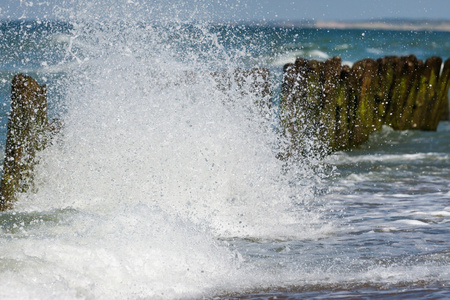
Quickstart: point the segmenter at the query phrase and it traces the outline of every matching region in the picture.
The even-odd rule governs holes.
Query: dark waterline
[[[406,299],[419,299],[423,300],[430,299],[448,299],[450,296],[450,287],[447,285],[433,285],[425,286],[418,284],[419,285],[393,286],[378,286],[380,287],[368,286],[338,287],[334,288],[318,286],[307,288],[303,287],[297,290],[279,291],[264,292],[244,295],[218,297],[213,299],[234,299],[263,300],[288,299],[389,299],[393,300]]]

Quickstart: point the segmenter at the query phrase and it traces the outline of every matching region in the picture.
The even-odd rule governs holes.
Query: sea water
[[[40,84],[48,84],[49,117],[62,119],[63,127],[50,146],[39,154],[34,191],[19,195],[14,209],[0,214],[0,299],[95,299],[264,298],[277,297],[310,298],[349,297],[391,298],[444,298],[450,295],[450,124],[443,121],[436,132],[394,131],[387,127],[371,136],[370,141],[354,151],[336,153],[320,160],[313,154],[287,164],[275,158],[284,142],[279,134],[276,110],[283,64],[294,61],[296,57],[323,59],[338,55],[349,65],[362,58],[414,54],[422,59],[435,55],[447,58],[450,52],[450,33],[359,30],[324,30],[278,27],[265,24],[220,25],[176,18],[176,11],[131,3],[111,7],[85,2],[77,8],[60,9],[65,22],[26,21],[0,23],[0,80],[2,139],[4,147],[12,75],[22,72],[34,76]],[[237,68],[267,67],[271,72],[273,108],[260,110],[254,106],[259,97],[249,92],[250,86],[240,87],[233,83],[225,89],[217,82],[217,72],[232,75]]]

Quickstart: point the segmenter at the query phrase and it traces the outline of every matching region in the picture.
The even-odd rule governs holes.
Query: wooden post
[[[339,91],[340,86],[341,60],[338,56],[328,60],[324,63],[323,70],[323,95],[321,103],[320,120],[324,127],[324,131],[325,146],[331,150],[336,148],[336,133],[337,111],[337,100],[340,90]]]
[[[378,64],[379,89],[378,92],[379,101],[378,110],[378,114],[380,118],[383,125],[389,125],[392,116],[390,111],[391,103],[390,104],[392,92],[395,79],[395,66],[398,62],[398,57],[394,56],[388,56],[377,60]]]
[[[360,82],[360,99],[357,114],[360,119],[360,122],[362,126],[363,141],[366,141],[371,133],[375,130],[375,114],[376,110],[375,105],[375,92],[378,87],[377,71],[378,67],[376,61],[372,59],[363,60],[364,68],[364,72],[361,77]]]
[[[439,85],[439,93],[441,98],[440,115],[441,113],[440,120],[441,121],[448,121],[450,117],[449,104],[449,93],[448,93],[450,86],[450,58],[445,61],[444,66],[442,72],[440,76]]]
[[[308,119],[307,115],[309,111],[308,106],[308,97],[309,92],[308,83],[308,78],[311,71],[308,65],[308,61],[304,59],[298,58],[294,64],[288,64],[284,66],[282,90],[282,95],[280,105],[280,119],[283,132],[289,143],[280,155],[280,157],[284,159],[295,154],[301,154],[304,150],[305,132],[305,128],[312,125],[307,125]]]
[[[364,68],[365,64],[364,61],[357,61],[353,66],[350,75],[349,88],[351,92],[349,102],[351,106],[353,113],[350,128],[351,128],[350,141],[350,146],[356,146],[362,144],[366,140],[363,126],[361,116],[361,80],[363,76],[364,72]]]
[[[335,135],[334,150],[340,150],[349,148],[350,136],[350,119],[349,115],[351,114],[349,104],[348,78],[351,70],[349,66],[346,65],[342,67],[339,79],[339,83],[337,91],[336,102],[336,114]]]
[[[395,125],[394,129],[399,130],[407,130],[412,128],[411,121],[415,99],[417,94],[417,87],[418,79],[421,74],[422,68],[419,68],[419,64],[417,58],[413,55],[406,57],[402,57],[400,62],[402,66],[399,76],[399,85],[395,88],[398,92],[398,96],[395,100],[397,101],[397,110],[394,116],[395,120]]]
[[[431,57],[426,60],[423,73],[418,91],[418,96],[416,99],[416,109],[413,114],[413,124],[414,128],[422,130],[436,130],[437,124],[431,121],[434,117],[433,114],[436,114],[439,107],[439,103],[438,86],[440,71],[442,63],[442,59],[438,57]]]
[[[11,100],[11,110],[9,118],[4,163],[3,174],[0,185],[1,193],[0,206],[0,210],[11,208],[18,192],[25,192],[32,187],[33,171],[36,162],[36,153],[44,148],[46,143],[46,132],[48,128],[46,92],[46,86],[40,86],[33,78],[19,74],[14,77],[12,81]]]

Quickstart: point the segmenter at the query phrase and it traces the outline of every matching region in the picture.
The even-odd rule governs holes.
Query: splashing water
[[[241,66],[242,51],[228,51],[202,23],[186,23],[178,14],[182,9],[161,4],[146,4],[130,1],[126,4],[82,3],[76,7],[58,8],[61,15],[72,20],[73,28],[66,42],[63,74],[51,89],[62,91],[58,106],[65,125],[52,145],[42,152],[36,174],[37,192],[20,195],[14,211],[3,214],[2,263],[8,271],[0,273],[1,296],[5,298],[89,298],[98,299],[198,297],[280,284],[290,277],[286,274],[280,280],[280,273],[289,271],[273,268],[280,263],[276,260],[247,262],[234,244],[234,240],[315,239],[330,232],[314,199],[313,187],[322,174],[303,164],[292,165],[288,172],[283,171],[283,163],[276,158],[279,137],[272,128],[271,111],[259,111],[255,106],[256,96],[233,84],[226,90],[219,88],[214,72],[232,72]]]
[[[26,72],[48,86],[50,114],[60,117],[64,124],[60,132],[40,155],[35,177],[36,191],[20,195],[13,210],[0,214],[0,299],[32,298],[47,299],[147,299],[229,297],[245,294],[249,298],[329,296],[350,297],[444,297],[449,295],[449,161],[450,125],[443,121],[437,132],[393,131],[387,128],[371,136],[369,142],[349,153],[336,153],[321,161],[313,154],[286,162],[276,159],[281,147],[290,146],[278,133],[276,106],[281,76],[280,62],[294,59],[296,54],[321,53],[353,61],[366,57],[368,50],[386,45],[396,55],[415,53],[424,58],[434,55],[448,56],[450,33],[369,31],[362,40],[360,30],[324,30],[243,25],[233,26],[206,23],[210,9],[206,2],[118,1],[67,1],[53,10],[55,14],[71,24],[48,22],[0,23],[0,58],[0,98],[9,98],[11,76],[19,72]],[[254,88],[252,75],[238,82],[231,79],[238,71],[255,67],[270,67],[273,90],[272,99]],[[305,141],[305,145],[317,149],[313,141]],[[264,104],[274,101],[274,111]],[[233,5],[223,2],[225,10]]]

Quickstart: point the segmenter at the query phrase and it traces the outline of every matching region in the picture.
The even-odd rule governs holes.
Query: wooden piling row
[[[412,55],[403,57],[385,57],[377,60],[367,59],[356,62],[352,67],[342,66],[340,57],[335,57],[323,62],[298,58],[295,63],[285,65],[280,106],[280,120],[284,133],[291,142],[285,152],[280,154],[280,159],[291,155],[311,153],[325,154],[332,151],[348,149],[359,145],[366,141],[371,133],[387,125],[397,130],[417,129],[422,130],[436,130],[440,120],[448,120],[449,116],[450,58],[445,62],[442,69],[442,59],[438,57],[431,57],[424,62]],[[51,128],[48,121],[47,110],[46,87],[38,84],[33,78],[19,74],[12,80],[11,101],[11,110],[9,118],[3,173],[0,184],[0,210],[11,208],[19,192],[25,192],[33,188],[33,171],[37,161],[36,154],[46,146]],[[262,67],[249,70],[237,70],[231,75],[225,72],[212,74],[218,83],[218,88],[225,91],[236,88],[246,95],[251,95],[255,100],[255,107],[263,114],[271,109],[271,93],[270,72]]]
[[[450,84],[450,58],[446,61],[441,71],[442,59],[438,57],[431,57],[424,62],[411,55],[402,57],[390,56],[376,60],[366,59],[356,62],[352,67],[342,66],[340,57],[335,57],[323,62],[298,58],[295,63],[285,65],[280,111],[281,123],[285,133],[291,141],[289,152],[311,150],[305,148],[306,140],[318,140],[316,150],[328,152],[349,149],[365,142],[371,133],[381,129],[384,124],[396,130],[436,130],[440,120],[448,119],[448,92]]]

